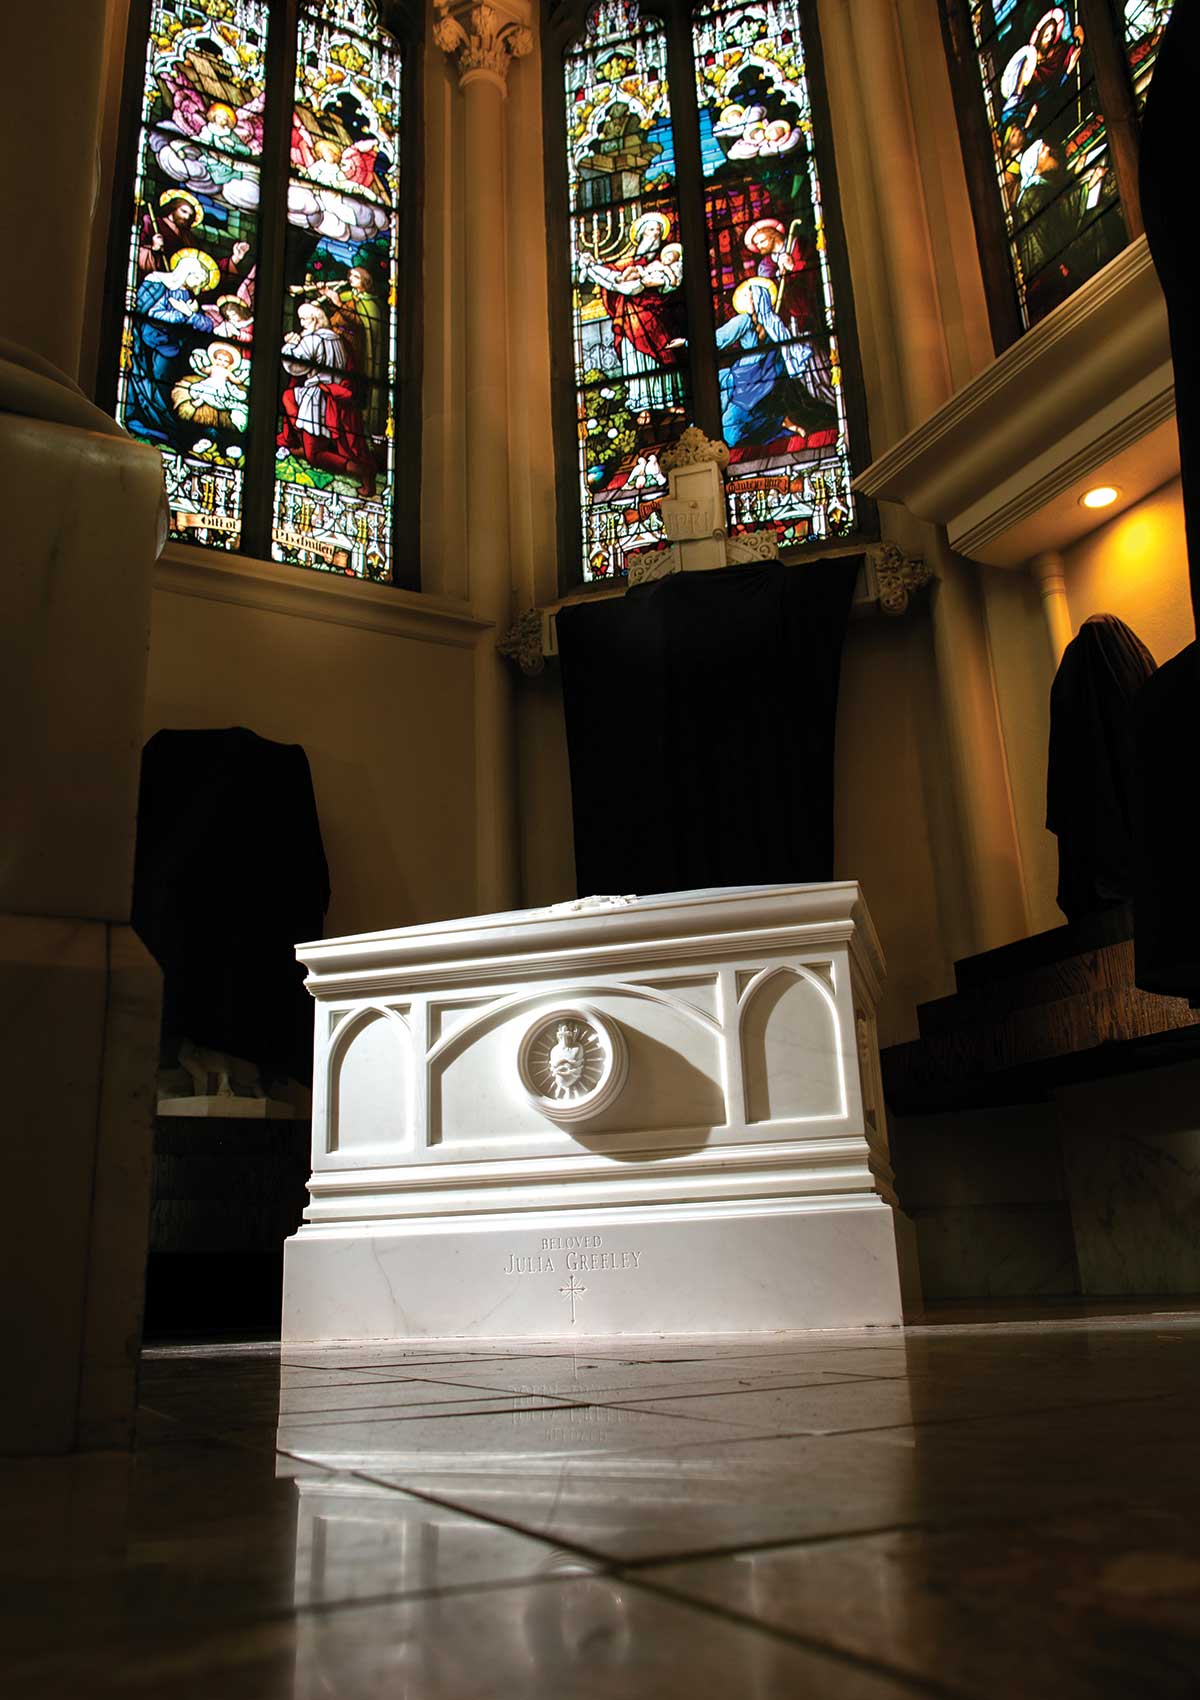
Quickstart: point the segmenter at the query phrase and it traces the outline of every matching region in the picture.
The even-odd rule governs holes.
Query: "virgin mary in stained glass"
[[[717,349],[743,351],[720,372],[722,434],[732,449],[745,441],[766,446],[784,434],[805,436],[837,428],[836,396],[828,366],[811,340],[790,341],[792,332],[775,311],[780,285],[772,278],[756,276],[745,279],[732,294],[733,316],[716,330]]]

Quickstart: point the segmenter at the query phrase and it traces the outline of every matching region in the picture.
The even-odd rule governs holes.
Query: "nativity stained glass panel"
[[[702,6],[695,15],[693,31],[711,291],[716,333],[722,434],[731,451],[726,483],[731,529],[775,527],[782,547],[835,538],[855,529],[847,418],[820,182],[813,146],[813,120],[798,0]]]
[[[1025,326],[1035,324],[1119,252],[1128,240],[1089,48],[1075,5],[1046,7],[1044,0],[971,0],[972,29],[1009,242],[1010,258]]]
[[[572,312],[579,500],[582,518],[583,578],[593,581],[621,577],[636,554],[659,545],[662,538],[661,501],[667,485],[658,456],[690,420],[691,401],[674,140],[672,132],[665,31],[657,19],[639,17],[636,0],[598,0],[584,35],[564,56],[572,282]]]
[[[379,28],[372,0],[326,0],[302,7],[298,30],[295,102],[291,127],[285,296],[272,546],[275,559],[374,580],[391,579],[395,456],[396,323],[401,65],[397,43]]]
[[[1124,42],[1139,111],[1143,108],[1152,77],[1161,37],[1173,10],[1173,0],[1123,0],[1123,26]]]
[[[116,417],[134,437],[158,447],[163,456],[172,537],[227,549],[240,545],[251,357],[253,353],[259,193],[258,163],[262,148],[268,8],[264,0],[152,0],[143,86],[135,184],[136,212],[126,269]]]

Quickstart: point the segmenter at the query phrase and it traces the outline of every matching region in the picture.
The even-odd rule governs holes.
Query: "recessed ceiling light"
[[[1117,487],[1109,485],[1102,485],[1089,490],[1079,498],[1080,505],[1089,509],[1101,509],[1111,505],[1117,501],[1121,493]]]

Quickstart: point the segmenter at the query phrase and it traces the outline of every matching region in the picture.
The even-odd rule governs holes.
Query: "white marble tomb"
[[[316,1006],[311,1205],[285,1252],[284,1341],[688,1334],[899,1324],[912,1288],[911,1232],[892,1191],[874,1014],[885,967],[859,886],[842,882],[605,898],[301,945]]]

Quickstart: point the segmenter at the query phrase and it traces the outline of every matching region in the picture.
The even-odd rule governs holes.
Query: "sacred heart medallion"
[[[517,1073],[525,1095],[539,1112],[556,1123],[570,1123],[590,1119],[615,1100],[625,1081],[628,1063],[626,1043],[619,1024],[582,1004],[568,1004],[541,1011],[522,1037],[517,1054]]]

